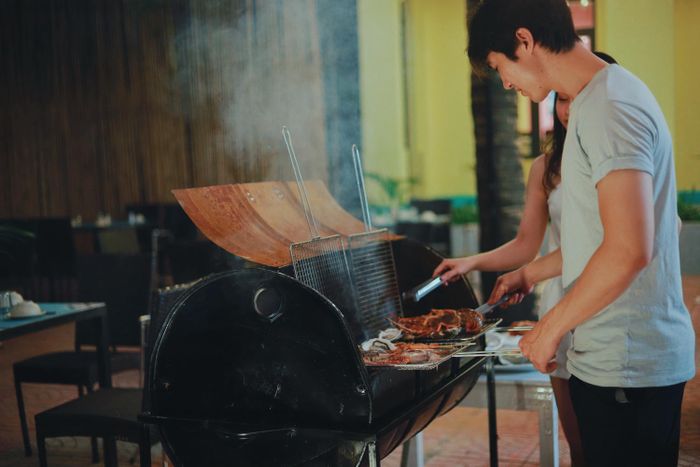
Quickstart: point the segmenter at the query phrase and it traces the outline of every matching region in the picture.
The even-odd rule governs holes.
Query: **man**
[[[539,103],[553,90],[573,98],[562,163],[563,210],[561,232],[561,249],[499,279],[490,299],[491,303],[508,291],[519,297],[531,291],[534,283],[561,274],[567,293],[519,343],[524,354],[540,372],[552,371],[552,360],[562,335],[574,330],[572,346],[568,352],[571,394],[580,427],[586,461],[591,466],[651,465],[662,466],[677,464],[681,405],[685,382],[694,376],[694,331],[682,298],[678,244],[675,176],[670,132],[655,98],[641,81],[618,65],[608,65],[584,48],[576,35],[566,0],[484,0],[470,21],[468,54],[475,71],[491,68],[498,72],[506,89],[515,89]]]

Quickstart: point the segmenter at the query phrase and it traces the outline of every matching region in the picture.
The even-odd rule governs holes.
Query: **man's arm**
[[[645,266],[652,260],[654,233],[653,185],[651,177],[648,173],[636,170],[617,170],[609,173],[597,185],[599,209],[604,233],[603,240],[589,261],[573,287],[553,309],[545,315],[533,331],[523,338],[520,345],[523,352],[541,372],[552,368],[548,364],[563,335],[602,310],[622,294]]]

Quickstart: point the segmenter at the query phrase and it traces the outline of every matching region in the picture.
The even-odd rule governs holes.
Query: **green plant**
[[[373,180],[381,187],[387,198],[388,204],[393,205],[399,205],[408,202],[411,194],[411,188],[418,183],[418,179],[413,177],[402,179],[370,172],[366,172],[364,176],[368,179]]]
[[[479,223],[479,217],[478,206],[475,204],[466,204],[458,207],[453,207],[451,211],[451,223],[456,224],[460,224]]]
[[[678,214],[682,221],[700,221],[700,207],[685,201],[679,198],[677,204]]]

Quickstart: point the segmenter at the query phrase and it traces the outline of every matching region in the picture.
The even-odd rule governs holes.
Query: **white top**
[[[561,243],[560,239],[562,204],[562,194],[561,183],[549,193],[547,201],[550,220],[547,244],[547,254],[559,248]],[[538,315],[540,319],[555,305],[560,301],[564,294],[561,275],[552,278],[545,282],[540,296],[538,302]],[[555,358],[558,367],[549,375],[565,379],[569,379],[570,375],[567,369],[567,352],[571,344],[571,333],[567,333],[562,339],[557,350]]]
[[[652,259],[622,295],[609,306],[576,328],[568,357],[568,370],[580,379],[594,385],[612,387],[639,387],[666,386],[689,380],[695,373],[694,355],[695,337],[690,318],[682,298],[677,220],[676,191],[672,139],[662,112],[651,92],[639,79],[618,65],[609,65],[598,72],[572,103],[562,162],[562,179],[563,197],[561,230],[564,286],[569,287],[578,277],[602,240],[603,230],[598,208],[597,183],[613,170],[632,169],[649,173],[653,178],[654,228],[655,233]]]

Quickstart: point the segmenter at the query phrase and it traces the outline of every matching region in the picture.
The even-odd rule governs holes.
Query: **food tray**
[[[362,352],[364,364],[368,367],[373,367],[390,368],[400,370],[431,370],[436,368],[442,363],[448,360],[471,345],[472,342],[457,344],[427,343],[403,342],[398,344],[404,348],[404,352],[407,350],[426,350],[436,355],[426,362],[406,363],[392,363],[384,361],[371,361],[364,358],[368,353]]]

